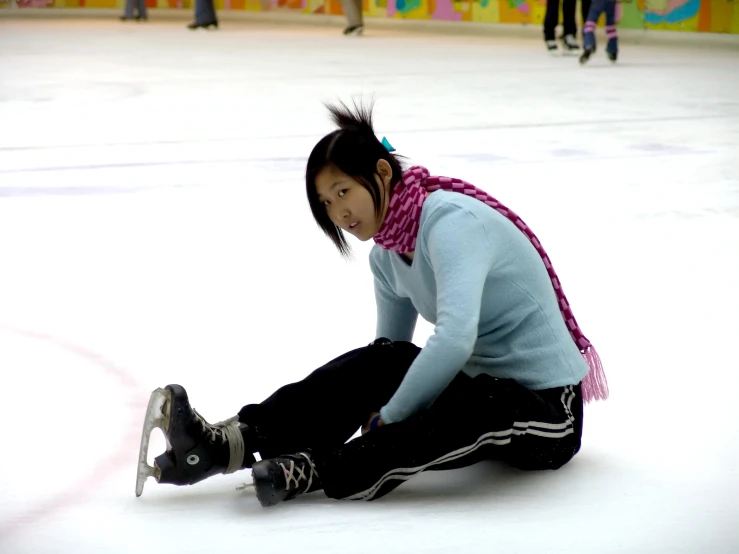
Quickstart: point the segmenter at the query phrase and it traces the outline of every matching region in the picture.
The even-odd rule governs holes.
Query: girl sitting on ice
[[[431,176],[423,166],[405,170],[387,142],[376,138],[369,108],[330,107],[338,129],[317,142],[307,162],[306,195],[316,222],[343,255],[350,251],[344,233],[376,243],[370,254],[377,308],[377,336],[370,345],[350,351],[312,372],[302,381],[286,385],[260,404],[245,405],[232,419],[211,425],[191,407],[184,388],[173,384],[152,393],[142,444],[136,495],[140,496],[146,476],[153,475],[159,483],[192,484],[211,476],[250,467],[257,496],[264,507],[319,489],[331,498],[374,500],[422,471],[463,467],[485,459],[501,460],[524,470],[558,469],[580,450],[584,400],[607,397],[607,389],[596,353],[578,327],[553,267],[537,238],[517,215],[475,186],[455,178]],[[169,442],[168,451],[157,457],[153,468],[145,464],[149,430],[162,426]],[[418,314],[436,326],[423,350],[411,343]],[[361,425],[363,436],[348,441]]]

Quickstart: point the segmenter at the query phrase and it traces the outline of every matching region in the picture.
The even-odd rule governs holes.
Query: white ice
[[[523,553],[736,554],[739,550],[739,324],[739,58],[734,42],[725,47],[622,44],[621,60],[612,67],[601,50],[585,69],[574,58],[548,56],[539,37],[433,35],[393,29],[371,30],[360,40],[340,36],[340,22],[328,27],[233,21],[216,32],[187,32],[184,19],[122,24],[111,11],[104,19],[1,19],[0,24],[0,438],[0,550],[1,554],[98,553]],[[355,261],[345,263],[313,223],[305,200],[302,170],[313,143],[332,128],[320,102],[375,95],[377,128],[401,153],[437,174],[463,177],[492,193],[524,217],[550,252],[582,328],[601,353],[613,398],[587,407],[583,449],[570,464],[556,472],[523,473],[495,464],[420,476],[376,503],[337,502],[315,494],[264,511],[251,493],[234,490],[251,476],[244,471],[183,489],[148,482],[141,498],[134,497],[136,460],[143,413],[150,391],[173,381],[185,385],[196,408],[211,421],[222,420],[346,350],[366,344],[374,337],[374,307],[366,244],[355,244]],[[416,333],[421,345],[434,329],[426,323]],[[295,425],[319,424],[308,414]],[[157,434],[152,447],[160,453],[163,442]]]

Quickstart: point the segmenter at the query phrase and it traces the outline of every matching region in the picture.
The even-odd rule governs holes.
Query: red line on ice
[[[126,467],[130,467],[132,480],[136,458],[134,450],[140,438],[140,421],[149,395],[141,395],[142,388],[128,371],[94,351],[66,340],[43,333],[15,328],[0,324],[0,331],[31,339],[43,341],[85,360],[115,379],[129,392],[128,406],[131,422],[123,432],[118,449],[96,463],[88,475],[70,487],[58,493],[48,500],[29,510],[12,516],[10,521],[0,526],[0,542],[28,525],[33,524],[73,505],[82,503],[115,473]],[[48,476],[38,475],[39,480],[53,479],[53,472],[49,472]],[[134,487],[132,481],[131,488],[132,496]]]

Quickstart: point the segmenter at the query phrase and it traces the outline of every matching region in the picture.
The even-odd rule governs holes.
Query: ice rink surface
[[[0,18],[0,407],[4,430],[0,460],[0,550],[1,554],[102,553],[399,553],[736,554],[739,550],[739,324],[739,50],[721,47],[622,44],[620,61],[612,67],[601,50],[585,69],[573,58],[548,56],[539,38],[454,36],[371,29],[363,39],[346,39],[337,27],[234,22],[215,32],[188,32],[181,21],[158,21],[154,11],[147,25],[100,20]],[[182,489],[148,482],[141,499],[133,495],[141,423],[150,391],[173,381],[186,387],[196,409],[212,422],[224,419],[347,350],[374,339],[374,298],[366,255],[371,244],[354,242],[356,260],[344,262],[311,221],[301,176],[311,147],[331,128],[321,101],[375,96],[377,133],[431,173],[464,177],[520,213],[546,246],[584,332],[599,349],[611,386],[611,400],[587,407],[583,448],[572,462],[557,472],[525,473],[494,464],[420,476],[375,503],[337,502],[316,494],[264,511],[251,493],[234,490],[251,477],[248,470]],[[421,346],[434,328],[421,323],[416,338]],[[156,435],[152,455],[160,452],[164,441]]]

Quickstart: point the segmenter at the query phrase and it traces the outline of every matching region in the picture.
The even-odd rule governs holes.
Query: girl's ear
[[[389,185],[392,178],[392,173],[393,173],[391,165],[387,161],[383,159],[379,159],[377,163],[376,169],[377,173],[381,178],[384,185],[387,186]]]

